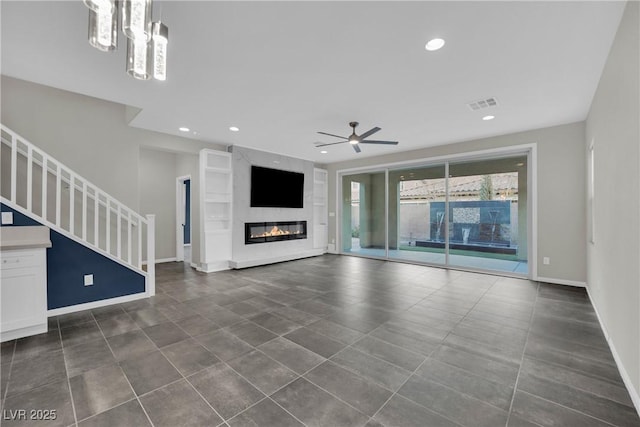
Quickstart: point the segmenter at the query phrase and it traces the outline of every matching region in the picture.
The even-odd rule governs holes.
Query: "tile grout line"
[[[616,383],[611,380],[596,374],[593,374],[588,371],[581,370],[568,366],[560,364],[531,355],[527,355],[527,358],[532,359],[545,364],[551,365],[557,368],[566,370],[579,375],[587,377],[591,379],[605,383],[610,386],[618,388],[627,392],[626,389],[622,383]],[[599,397],[631,407],[630,405],[596,393],[595,391],[590,391],[575,385],[570,386],[580,391],[586,392]],[[568,355],[572,355],[572,353],[558,349],[554,349],[556,352]],[[590,362],[602,364],[601,362],[589,359]],[[550,381],[558,383],[559,382],[552,379],[549,379]]]
[[[359,339],[355,342],[350,344],[339,352],[335,353],[337,354],[347,348],[350,348],[354,350],[370,356],[376,359],[384,362],[404,370],[404,371],[409,372],[409,371],[393,363],[380,358],[374,355],[361,352],[359,349],[354,347],[356,343],[367,337],[379,339],[372,335],[372,333],[390,321],[386,321],[381,324],[377,327],[365,334]],[[384,340],[380,340],[386,343],[423,357],[424,359],[413,372],[411,372],[405,381],[399,386],[397,390],[400,390],[420,368],[429,358],[430,360],[431,355],[427,356],[420,354],[388,342]],[[448,280],[444,285],[439,288],[434,290],[424,297],[420,299],[415,303],[406,309],[402,310],[403,313],[408,311],[418,305],[425,300],[435,293],[439,291],[448,285],[452,280]],[[373,419],[384,407],[397,393],[397,391],[390,390],[376,382],[372,382],[391,392],[393,393],[383,404],[370,419]],[[361,375],[350,369],[339,364],[337,365],[348,371],[353,373],[358,376],[362,378]],[[448,334],[443,338],[441,339],[438,346],[442,345],[442,343]],[[370,382],[367,378],[363,378],[365,381]],[[431,410],[425,407],[427,409],[432,412]],[[442,311],[448,313],[450,312]]]
[[[417,376],[416,372],[430,360],[435,360],[433,351],[427,357],[418,353],[414,353],[412,350],[406,349],[393,343],[389,343],[383,339],[377,338],[371,334],[386,324],[390,322],[390,320],[388,320],[379,324],[379,325],[356,340],[350,343],[333,338],[323,333],[314,331],[314,332],[327,338],[339,342],[346,346],[341,351],[349,348],[365,353],[354,346],[359,342],[368,337],[383,342],[393,348],[401,349],[413,354],[419,355],[423,357],[423,361],[418,366],[409,376],[400,387],[399,390],[413,377]],[[261,393],[265,396],[249,407],[228,419],[230,420],[243,413],[266,399],[268,399],[287,413],[296,419],[292,414],[273,400],[270,396],[291,384],[301,378],[309,382],[351,408],[355,408],[338,397],[334,395],[305,377],[304,376],[328,360],[333,363],[337,363],[331,359],[322,358],[325,359],[304,373],[299,376],[296,371],[295,373],[297,377],[274,391],[268,397],[265,393]],[[521,372],[523,369],[523,361],[526,357],[526,347],[531,334],[533,334],[532,329],[532,319],[539,310],[534,309],[529,317],[529,323],[527,326],[524,347],[520,360],[520,364],[518,368],[518,372],[516,376],[516,382],[514,385],[513,393],[509,407],[507,420],[507,424],[511,418],[511,414],[519,381]],[[473,305],[460,320],[455,321],[450,323],[453,325],[443,338],[439,340],[436,349],[442,346],[446,338],[453,334],[455,329],[465,322],[465,320],[473,319],[472,312],[481,302],[483,298],[489,294],[492,289],[496,289],[495,286],[498,282],[497,280],[487,288]],[[356,303],[352,303],[347,307],[342,307],[331,304],[328,304],[318,298],[322,296],[339,292],[339,289],[337,289],[332,285],[329,291],[301,300],[296,301],[289,304],[284,304],[283,309],[284,307],[296,309],[292,306],[305,301],[317,300],[326,304],[336,310],[344,310],[351,306],[367,302],[364,300]],[[173,294],[166,293],[165,290],[170,290],[170,286],[166,286],[162,291],[162,295],[166,295],[168,299],[176,302],[172,305],[179,305],[181,306],[176,308],[186,307],[198,298],[193,298],[183,301],[176,299],[177,296],[179,298],[191,295],[191,287],[184,288],[189,292],[178,292],[178,290]],[[376,306],[368,306],[371,308],[390,312],[392,315],[406,312],[415,306],[422,303],[438,292],[446,290],[446,287],[452,283],[454,279],[452,279],[441,287],[435,290],[431,290],[429,294],[425,296],[421,296],[413,305],[398,311],[390,311],[385,308],[381,308]],[[217,324],[198,312],[194,312],[190,314],[200,316],[219,328],[213,331],[214,332],[218,330],[223,330],[230,327],[239,322],[246,321],[256,325],[262,328],[260,324],[254,322],[248,318],[232,311],[230,311],[242,318],[242,320],[238,320],[238,322],[228,325],[224,328]],[[170,316],[165,321],[174,325],[180,330],[185,332],[187,337],[192,339],[201,347],[202,347],[212,354],[214,354],[194,337],[176,323],[178,321],[187,316],[179,317]],[[204,286],[208,292],[215,287],[216,283],[202,280],[201,276],[198,275],[186,280],[192,280],[189,283],[193,282],[194,286]],[[308,327],[310,324],[302,324],[302,325],[276,313],[277,308],[267,307],[262,311],[250,316],[258,315],[261,313],[271,313],[275,316],[299,325],[297,329],[304,327]],[[598,418],[592,416],[571,408],[527,392],[523,390],[522,392],[540,399],[565,408],[570,411],[584,415],[594,419],[599,420]],[[178,371],[182,378],[169,383],[138,396],[135,398],[143,397],[158,390],[162,389],[180,381],[187,378],[179,371],[171,360],[169,360],[170,364]],[[321,315],[321,316],[301,310],[299,311],[311,317],[317,317],[316,322],[323,320],[330,322],[332,322],[329,318],[332,313]],[[259,391],[262,391],[241,374],[229,365],[235,358],[228,361],[222,361],[228,368],[254,387]],[[284,365],[263,352],[262,350],[250,344],[252,351],[254,350],[287,369],[290,369]],[[405,397],[398,393],[392,391],[392,393],[388,400],[378,409],[374,415],[375,417],[383,409],[394,396],[405,398]],[[536,294],[533,307],[541,305],[540,293],[541,287],[540,283],[537,283]],[[277,302],[270,298],[276,296],[275,293],[270,296],[264,296],[269,294],[260,294],[247,298],[251,299],[255,297],[262,298],[266,300]],[[371,356],[374,358],[404,370],[405,369],[393,363],[375,356]],[[13,365],[15,361],[15,354],[17,354],[17,343],[15,343],[13,347],[13,352],[14,356],[12,358],[11,365]],[[288,290],[297,288],[295,286],[290,286],[287,288],[278,290],[274,288],[274,292],[285,292]],[[357,373],[353,372],[357,377],[369,383],[379,385],[375,382],[373,382],[361,376]],[[306,289],[315,290],[315,279],[312,277],[312,281]],[[361,332],[342,325],[336,322],[336,325],[347,330],[352,330],[357,332]],[[269,329],[266,329],[270,332],[273,333],[278,337],[283,338],[288,333],[277,334]],[[325,268],[331,267],[327,264],[316,263],[315,265],[327,269]],[[153,343],[158,351],[160,351],[166,359],[168,359],[163,350]],[[191,374],[191,376],[196,375],[197,373],[210,368],[211,367],[205,367]],[[70,391],[72,406],[74,402],[70,386],[70,382],[67,383]],[[416,403],[419,406],[433,413],[438,413],[426,407]],[[58,328],[58,338],[62,341],[61,337],[62,335],[60,326]],[[158,306],[150,306],[152,305],[143,308],[158,310]],[[78,424],[77,415],[75,412],[75,405],[74,408],[74,417],[76,425]],[[100,330],[101,330],[103,338],[106,339],[103,328],[98,324]],[[250,281],[251,278],[242,276],[242,281]],[[222,309],[229,311],[228,306],[218,306]],[[7,392],[2,396],[3,404],[6,399]],[[203,291],[201,296],[206,296],[210,294]],[[206,399],[205,400],[197,390],[196,391],[205,402],[209,403]],[[238,303],[247,301],[248,299],[237,300]],[[350,372],[349,368],[338,365],[342,368]],[[149,339],[149,336],[143,330],[143,335]],[[302,346],[300,347],[310,352],[316,353]],[[228,421],[222,421],[222,425],[228,425]],[[270,284],[270,281],[257,281],[263,283]],[[464,369],[455,367],[465,372],[471,372]],[[124,313],[131,317],[130,313],[123,310]],[[144,408],[146,416],[150,420],[149,415]],[[234,334],[235,337],[245,342],[244,340]],[[9,372],[9,378],[13,377],[12,372]],[[500,325],[500,321],[494,321],[494,323]],[[492,341],[490,336],[488,339],[488,344]],[[113,353],[113,350],[107,341],[111,352]],[[247,353],[237,356],[237,358],[242,357]],[[446,310],[438,310],[443,312],[450,313]],[[164,307],[165,300],[162,300],[163,305],[160,306]],[[187,382],[195,389],[188,379]],[[441,384],[445,387],[451,388],[445,384]],[[216,410],[212,407],[215,413],[219,415]],[[246,291],[253,291],[253,289],[246,289]],[[231,296],[236,297],[235,292]],[[439,384],[438,380],[432,380]],[[411,399],[406,400],[415,403]],[[373,419],[373,417],[369,417],[369,421]],[[222,291],[231,290],[226,288]],[[332,357],[339,353],[337,351]],[[132,388],[131,383],[128,382],[130,387]],[[379,287],[375,287],[376,291],[377,291]],[[169,312],[175,314],[173,310]],[[477,399],[482,402],[485,403],[483,400]],[[277,280],[275,278],[268,280]],[[250,284],[246,286],[254,286]],[[59,324],[60,320],[56,320]],[[68,376],[67,380],[71,380]],[[61,347],[64,351],[64,346]],[[385,386],[380,388],[385,389]],[[176,282],[180,282],[178,279]],[[361,287],[361,284],[357,285]],[[242,289],[245,286],[241,286]],[[164,311],[160,311],[164,314]],[[489,329],[493,329],[490,326]],[[128,380],[125,374],[125,378]],[[467,394],[463,393],[461,394],[465,395]],[[222,417],[219,418],[224,420]],[[167,304],[169,304],[167,299]],[[298,345],[300,344],[292,343]],[[130,402],[128,401],[123,403]],[[95,316],[93,316],[94,320]]]
[[[535,298],[529,321],[529,326],[527,330],[527,336],[523,347],[521,360],[518,369],[518,373],[516,377],[516,381],[514,384],[513,392],[509,408],[507,412],[507,418],[505,422],[505,426],[508,426],[509,420],[510,419],[513,402],[515,398],[515,394],[517,389],[517,385],[519,377],[527,341],[530,330],[536,303],[537,302],[540,284],[536,281],[536,298]],[[469,309],[467,313],[456,325],[456,327],[466,319],[471,312],[496,284],[500,279],[498,276],[495,281],[486,290],[474,305]],[[450,332],[445,338],[445,339],[449,336]],[[451,330],[455,329],[455,327]]]
[[[366,417],[369,417],[347,402],[343,400],[329,391],[305,377],[308,373],[320,366],[328,361],[335,364],[335,363],[328,358],[324,358],[324,356],[319,355],[317,356],[323,357],[324,360],[315,365],[300,375],[299,373],[292,371],[299,376],[292,380],[275,390],[269,395],[265,395],[267,399],[269,399],[304,425],[307,425],[304,423],[275,401],[271,397],[272,395],[285,388],[289,385],[298,380],[303,379],[308,382],[325,392],[339,401],[345,404]],[[258,387],[237,371],[226,362],[222,361],[230,368],[255,388],[261,392],[262,392]],[[271,358],[268,354],[264,353],[260,348],[254,347],[255,350],[260,352],[270,359],[290,370],[292,370],[276,360]],[[230,420],[248,410],[259,403],[265,399],[261,399],[260,401],[255,403],[249,407],[235,415]],[[292,341],[288,340],[292,343],[299,346],[309,352],[316,354],[318,354]],[[355,373],[353,374],[357,376],[367,382],[372,383],[368,380]],[[246,353],[237,357],[238,358],[242,357],[249,353]],[[340,365],[336,364],[338,366],[344,369],[350,371]],[[278,337],[284,338],[282,335]],[[384,389],[386,388],[380,387]]]
[[[397,390],[392,392],[392,394],[369,419],[373,420],[391,400],[394,396],[399,396],[425,409],[430,412],[435,414],[455,424],[460,425],[460,424],[451,419],[446,416],[439,413],[400,394],[398,392],[416,373],[432,356],[428,356],[420,364],[407,378],[397,389]]]
[[[5,408],[6,400],[11,380],[11,376],[13,368],[13,363],[14,363],[17,344],[18,339],[15,339],[12,351],[11,360],[9,364],[9,374],[7,378],[6,390],[4,390],[1,398],[0,401],[2,403],[3,413]]]
[[[115,360],[117,365],[122,372],[123,375],[143,412],[147,418],[151,426],[155,426],[154,425],[149,415],[144,407],[141,402],[137,393],[133,387],[126,374],[122,369],[120,365],[120,361],[117,358],[103,331],[98,322],[95,318],[91,310],[91,315],[98,327],[104,340],[112,354]],[[119,404],[114,407],[120,406]],[[106,411],[100,412],[105,413]],[[134,399],[128,400],[130,401]]]
[[[610,422],[596,417],[585,413],[576,409],[567,406],[557,402],[548,399],[526,391],[521,390],[521,392],[542,400],[544,401],[563,408],[567,410],[584,416],[598,421],[602,423],[606,424],[612,427],[621,427],[618,425]],[[532,421],[526,420],[528,421],[533,423]]]
[[[527,337],[525,342],[525,346],[523,350],[521,362],[517,377],[511,404],[509,411],[509,417],[511,416],[513,403],[515,399],[515,394],[517,390],[517,386],[526,352],[526,345],[528,342],[529,337],[531,333],[531,326],[533,322],[533,318],[536,312],[536,307],[538,303],[539,299],[540,282],[538,282],[538,293],[537,293],[530,321],[530,327],[527,332]],[[522,390],[520,391],[522,392],[543,400],[571,411],[615,427],[616,425],[608,421],[586,413],[582,411],[548,399],[526,391]],[[604,399],[615,403],[615,401],[606,397],[598,395],[590,391],[579,389],[581,388],[569,385],[572,388]],[[562,366],[534,357],[531,358],[557,366]],[[548,380],[554,383],[562,384],[552,379]],[[563,367],[565,369],[572,370],[571,367]],[[557,350],[565,353],[562,350]]]
[[[188,332],[181,328],[176,324],[174,320],[168,320],[181,330],[186,333],[189,338],[186,339],[192,339],[207,351],[216,357],[220,361],[218,362],[225,365],[239,376],[246,381],[259,392],[263,394],[264,397],[259,400],[253,404],[243,410],[229,419],[230,420],[234,418],[254,406],[266,399],[269,399],[269,396],[262,392],[259,388],[246,378],[238,372],[225,361],[219,358],[216,354],[211,351],[192,335]],[[184,376],[180,370],[175,366],[171,360],[164,355],[161,348],[157,347],[157,345],[151,340],[153,343],[161,353],[176,370],[182,377],[182,378],[165,385],[156,389],[150,391],[141,396],[146,395],[175,383],[184,379],[214,412],[218,417],[224,421],[219,425],[226,424],[228,420],[223,417],[200,392],[191,382],[188,377]],[[216,365],[216,363],[211,366],[205,367],[189,375],[191,377],[196,374],[204,371],[211,368],[211,367]],[[220,328],[211,332],[215,333],[218,331],[222,331],[224,328],[221,327],[216,323],[212,321],[201,315],[202,317],[215,324]],[[250,345],[254,350],[258,351],[257,347],[256,347],[248,343],[246,344]],[[240,355],[235,358],[241,357],[249,353],[250,351]],[[288,413],[289,413],[285,408],[281,408]],[[145,334],[149,340],[150,339],[146,333]],[[226,327],[233,326],[234,325],[229,325]],[[291,383],[287,383],[284,387]],[[296,417],[294,416],[295,419],[299,421]],[[245,343],[247,341],[241,340]],[[203,333],[199,335],[204,335]],[[236,336],[239,340],[240,338]]]
[[[507,419],[504,427],[508,427],[511,417],[516,394],[518,390],[518,385],[523,364],[529,337],[530,336],[532,324],[535,312],[535,308],[537,304],[539,296],[540,288],[540,284],[541,283],[537,282],[536,295],[530,317],[529,321],[529,325],[523,348],[517,375],[516,380],[514,384],[513,393],[510,404]]]
[[[297,420],[306,426],[306,424],[304,423],[270,397],[291,384],[301,378],[309,372],[327,361],[329,359],[324,360],[303,373],[304,374],[299,374],[271,357],[260,349],[254,346],[254,350],[259,352],[275,362],[283,366],[290,371],[297,375],[297,377],[278,388],[268,395],[261,390],[254,384],[231,366],[225,361],[221,361],[224,363],[238,375],[263,394],[264,394],[266,398],[271,400],[278,406]],[[255,403],[232,417],[229,420],[239,415],[265,399],[261,399],[260,401]],[[248,352],[229,360],[230,361],[244,356],[251,352]],[[305,350],[310,351],[306,347]],[[269,343],[267,342],[262,344]]]
[[[168,357],[162,352],[161,348],[157,346],[157,345],[146,333],[143,328],[140,329],[147,338],[152,342],[156,349],[161,354],[176,371],[182,378],[176,380],[148,392],[142,395],[149,394],[153,392],[175,383],[184,379],[192,388],[203,400],[214,412],[217,416],[225,422],[225,420],[211,404],[204,397],[188,379],[182,373]],[[168,320],[173,324],[180,329],[175,323],[174,321]],[[146,410],[140,401],[140,404],[146,412]],[[204,368],[201,370],[197,372],[200,372],[208,368]],[[190,335],[187,333],[188,337]],[[150,418],[149,415],[146,416]],[[205,348],[207,347],[202,346]],[[125,376],[126,378],[126,373]],[[134,392],[135,394],[135,389]]]
[[[416,373],[432,356],[433,352],[428,356],[423,361],[411,374],[403,383],[389,398],[378,410],[371,418],[372,419],[383,409],[394,396],[398,395],[437,415],[442,417],[459,425],[460,424],[444,415],[437,412],[401,395],[398,394],[398,392]],[[484,296],[493,286],[493,283],[482,295],[474,305],[468,310],[467,314],[471,311]],[[440,345],[438,346],[442,346],[442,344],[446,338],[450,333],[450,331],[441,341]],[[457,324],[456,325],[466,318],[466,314]],[[447,282],[443,287],[449,284],[451,282]],[[451,330],[452,330],[456,327],[454,326]],[[423,300],[427,298],[426,296]]]
[[[59,319],[59,316],[57,316],[56,321],[58,325],[58,331],[63,358],[63,360],[65,367],[65,375],[67,382],[67,386],[69,390],[69,397],[71,402],[74,419],[74,423],[76,427],[78,426],[77,412],[75,407],[75,403],[73,398],[73,394],[71,386],[70,381],[69,373],[67,369],[67,361],[65,351],[65,347],[62,338],[62,330]]]
[[[343,351],[348,348],[350,348],[361,353],[366,354],[377,360],[387,363],[402,370],[406,372],[411,372],[404,368],[386,360],[380,358],[376,356],[361,352],[361,351],[353,346],[354,344],[367,337],[378,339],[370,334],[389,321],[385,321],[377,327],[367,333],[363,334],[361,338],[354,342],[348,345],[327,359],[341,368],[346,370],[352,373],[365,381],[376,385],[392,393],[388,400],[379,408],[376,414],[386,405],[390,399],[398,393],[392,390],[387,389],[386,387],[376,382],[363,377],[358,373],[348,367],[342,365],[337,363],[331,359],[337,354]],[[425,356],[421,354],[403,348],[392,343],[388,343],[387,341],[380,340],[390,345],[394,346],[423,357],[424,359],[416,369],[411,373],[409,375],[402,385],[397,389],[399,390],[413,375],[431,356]],[[445,287],[445,286],[451,282],[447,282],[440,288],[435,290],[419,300],[408,308],[401,311],[406,312],[426,299],[431,295]],[[493,285],[492,285],[487,288],[483,294],[484,296]],[[418,404],[426,409],[439,415],[438,413],[433,411],[430,409]],[[352,329],[342,325],[336,324],[339,326],[348,329]],[[318,332],[318,334],[322,335],[328,338],[332,338],[325,335]],[[441,338],[439,346],[446,337],[442,339]],[[463,317],[456,325],[461,322],[465,318]],[[331,321],[323,317],[324,320]],[[389,310],[380,309],[384,311],[388,311]],[[476,303],[482,298],[481,296]],[[311,381],[312,384],[317,385]],[[370,417],[371,420],[374,417]],[[450,312],[442,311],[448,313]],[[321,388],[323,387],[317,386]]]

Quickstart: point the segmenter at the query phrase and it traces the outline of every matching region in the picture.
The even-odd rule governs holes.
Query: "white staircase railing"
[[[147,295],[155,295],[155,215],[142,216],[102,190],[4,125],[0,125],[1,130],[2,202],[19,211],[33,217],[46,226],[145,276]],[[146,258],[143,263],[143,255],[146,250]]]

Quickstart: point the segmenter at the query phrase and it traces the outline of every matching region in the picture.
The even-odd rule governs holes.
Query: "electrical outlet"
[[[88,275],[84,275],[84,286],[92,286],[94,283],[94,279],[93,274],[86,274]]]
[[[548,257],[543,257],[543,264],[546,265],[550,265],[550,258]]]
[[[1,215],[1,224],[4,225],[9,225],[13,224],[13,212],[2,212]]]

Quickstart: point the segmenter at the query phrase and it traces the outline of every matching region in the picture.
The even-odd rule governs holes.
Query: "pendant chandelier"
[[[117,46],[118,22],[119,11],[121,16],[121,27],[127,41],[126,72],[136,79],[147,80],[152,77],[158,80],[166,80],[166,62],[168,39],[168,27],[161,22],[152,22],[152,0],[90,0],[82,0],[89,9],[89,23],[88,38],[90,45],[99,50],[107,52],[115,50]],[[122,8],[117,7],[119,2]]]

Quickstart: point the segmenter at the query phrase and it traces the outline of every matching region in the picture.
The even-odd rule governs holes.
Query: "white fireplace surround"
[[[232,154],[233,188],[232,258],[229,264],[231,268],[243,268],[273,263],[319,255],[325,252],[326,248],[314,248],[313,224],[314,182],[314,166],[313,162],[237,146],[233,146],[231,150]],[[304,185],[303,208],[250,208],[251,165],[304,173]],[[245,244],[245,223],[276,222],[279,221],[307,221],[307,238],[258,244]]]

